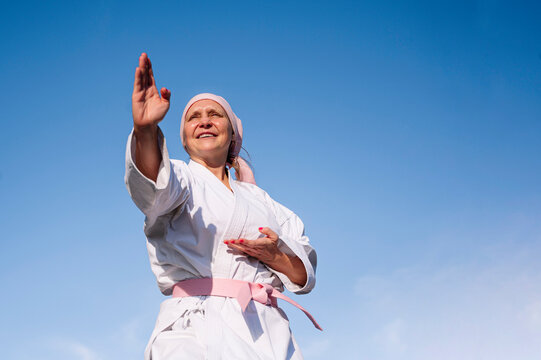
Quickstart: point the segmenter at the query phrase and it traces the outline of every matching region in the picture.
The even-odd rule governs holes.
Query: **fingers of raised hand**
[[[171,96],[171,91],[167,89],[164,87],[165,88],[161,88],[160,92],[163,100],[169,101]]]
[[[137,78],[139,75],[139,86],[142,88],[147,88],[155,85],[151,62],[146,53],[142,53],[139,58],[139,67],[138,65],[139,73],[136,69],[136,81],[137,83]]]
[[[142,86],[142,71],[138,66],[135,71],[134,84],[134,92],[136,91],[140,91],[140,90]]]
[[[139,61],[139,67],[146,67],[148,63],[148,55],[144,52],[140,54]]]
[[[156,86],[155,81],[154,75],[153,74],[153,70],[150,64],[150,59],[149,62],[149,77],[151,82],[151,86]]]
[[[142,54],[139,60],[139,65],[135,70],[134,88],[134,92],[143,90],[145,86],[145,73],[146,69],[145,68],[143,64],[142,66]]]
[[[147,56],[146,53],[142,53],[139,58],[139,62],[138,67],[142,69],[146,68],[146,60]]]

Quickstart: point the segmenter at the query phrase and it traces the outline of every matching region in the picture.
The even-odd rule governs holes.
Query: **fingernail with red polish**
[[[235,242],[235,240],[232,240],[231,243],[234,244]]]
[[[264,228],[260,227],[259,226],[259,230],[262,230]]]
[[[229,244],[229,241],[224,241],[225,244]]]
[[[240,243],[244,243],[244,239],[240,239],[239,243],[240,241]]]

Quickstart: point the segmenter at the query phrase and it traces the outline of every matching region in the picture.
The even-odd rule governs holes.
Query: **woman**
[[[168,111],[171,92],[164,87],[158,94],[150,61],[143,52],[136,70],[132,103],[134,128],[128,140],[126,156],[126,184],[134,202],[146,216],[144,227],[151,266],[163,294],[173,296],[162,303],[158,319],[145,353],[145,359],[302,359],[301,353],[291,333],[286,315],[276,304],[277,297],[291,302],[305,312],[319,329],[317,324],[305,310],[280,293],[284,286],[290,291],[301,294],[310,292],[315,284],[316,254],[304,233],[303,223],[295,214],[272,199],[256,185],[249,167],[238,155],[242,142],[242,125],[224,98],[211,94],[199,94],[186,105],[181,121],[181,140],[190,157],[189,163],[169,159],[164,137],[158,125]],[[237,181],[231,178],[228,166],[236,169]]]

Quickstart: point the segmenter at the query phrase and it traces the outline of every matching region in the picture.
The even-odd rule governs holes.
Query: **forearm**
[[[300,286],[304,286],[307,281],[307,275],[305,267],[303,263],[298,256],[292,256],[282,253],[273,261],[267,262],[267,265],[273,269],[285,275],[294,283]]]
[[[154,126],[140,127],[134,126],[134,133],[136,145],[135,158],[136,156],[135,163],[140,172],[148,178],[154,181],[156,181],[162,159],[162,155],[159,147],[158,138],[158,130],[157,125],[152,125]]]

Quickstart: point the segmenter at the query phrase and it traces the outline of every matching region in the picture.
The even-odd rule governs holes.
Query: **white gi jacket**
[[[316,254],[305,235],[303,222],[291,211],[275,201],[264,191],[255,185],[234,180],[229,176],[232,192],[204,166],[192,160],[188,163],[178,160],[170,160],[163,135],[159,129],[159,138],[162,160],[156,182],[145,177],[135,166],[135,139],[132,131],[127,142],[125,182],[132,199],[145,216],[144,228],[151,267],[162,293],[170,296],[173,284],[186,279],[204,277],[227,278],[270,284],[283,292],[283,285],[290,291],[299,294],[309,293],[315,284]],[[302,359],[301,353],[290,330],[287,317],[283,310],[252,301],[243,314],[237,299],[213,296],[196,296],[183,298],[169,298],[162,303],[156,324],[145,352],[145,360],[184,359],[245,359],[249,360]],[[228,239],[255,239],[261,236],[258,227],[268,227],[280,235],[279,247],[283,252],[300,257],[306,269],[307,281],[304,286],[295,285],[283,274],[271,269],[257,259],[234,253],[222,241]]]

